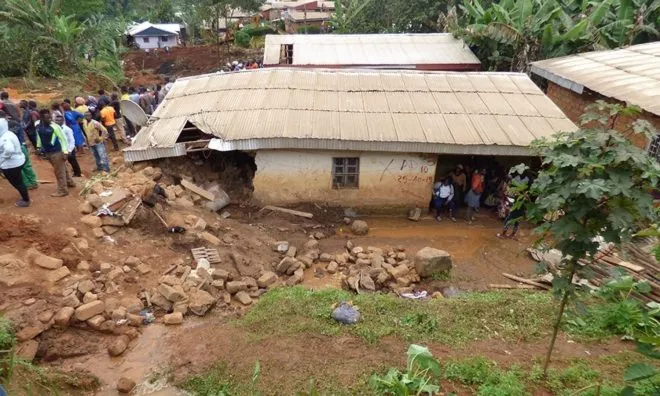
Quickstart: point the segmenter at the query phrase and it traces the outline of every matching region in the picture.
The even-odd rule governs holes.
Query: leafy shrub
[[[439,362],[434,358],[428,348],[413,344],[409,346],[408,353],[406,373],[403,373],[396,369],[390,369],[383,377],[375,373],[370,379],[370,384],[373,390],[379,394],[400,396],[425,394],[432,395],[440,391],[440,387],[436,384],[441,370]]]
[[[316,26],[302,26],[297,29],[296,33],[301,34],[317,34],[321,33],[320,27]]]
[[[234,44],[241,47],[245,48],[249,48],[250,46],[250,35],[243,29],[244,30],[239,30],[235,35]]]
[[[268,35],[269,34],[277,34],[276,30],[269,26],[258,26],[256,27],[248,26],[242,29],[242,31],[244,31],[251,37]]]

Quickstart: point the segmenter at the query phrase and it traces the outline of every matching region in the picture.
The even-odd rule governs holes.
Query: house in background
[[[444,71],[480,71],[481,62],[463,42],[448,33],[433,33],[431,34],[337,34],[319,35],[299,34],[266,36],[264,55],[264,66],[269,67],[282,66],[311,68],[315,67],[334,68],[410,69]]]
[[[303,28],[312,27],[316,28],[318,33],[324,33],[328,31],[328,24],[331,18],[333,11],[310,11],[304,10],[300,11],[296,10],[288,10],[282,15],[285,23],[285,31],[290,34],[298,33]]]
[[[660,41],[612,50],[590,52],[569,56],[539,61],[532,63],[531,72],[547,81],[547,94],[572,121],[578,122],[586,107],[598,100],[604,100],[611,103],[625,103],[639,106],[643,111],[639,117],[619,117],[614,128],[629,137],[635,145],[648,151],[650,155],[660,160],[660,134],[650,140],[641,135],[632,134],[631,122],[639,118],[649,121],[660,132]]]
[[[131,41],[140,49],[155,49],[168,47],[170,48],[179,46],[180,42],[181,26],[178,24],[154,24],[147,22],[143,22],[128,29],[127,35],[129,38],[129,45]]]
[[[271,21],[279,20],[284,18],[284,14],[288,11],[314,11],[319,9],[319,3],[328,3],[326,2],[317,2],[317,0],[302,0],[298,1],[278,1],[268,2],[260,8],[264,20]],[[329,4],[325,4],[327,7]]]
[[[325,202],[332,205],[361,206],[425,206],[437,176],[472,155],[492,159],[503,166],[510,166],[532,157],[531,141],[561,131],[572,132],[576,127],[549,98],[523,73],[472,72],[468,73],[388,70],[337,70],[266,68],[236,73],[214,74],[178,79],[154,114],[153,123],[142,129],[123,155],[127,162],[191,155],[205,149],[205,155],[227,158],[238,154],[252,159],[254,198],[261,203],[281,205],[309,202]]]

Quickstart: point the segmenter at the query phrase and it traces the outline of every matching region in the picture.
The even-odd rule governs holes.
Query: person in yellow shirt
[[[120,99],[123,100],[130,100],[129,94],[127,88],[124,86],[122,86],[121,89],[121,94]]]
[[[113,149],[117,152],[119,149],[118,143],[115,132],[116,128],[116,113],[114,108],[105,101],[99,102],[100,110],[100,118],[103,125],[106,129],[109,137],[113,145]]]
[[[85,113],[82,126],[88,141],[88,145],[94,156],[97,169],[95,170],[99,172],[101,171],[110,172],[109,163],[104,142],[108,135],[106,128],[99,122],[93,119],[91,112]]]

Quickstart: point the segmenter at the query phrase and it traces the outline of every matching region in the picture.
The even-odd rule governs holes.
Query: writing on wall
[[[386,174],[391,174],[398,183],[403,184],[413,184],[417,183],[428,184],[433,182],[436,162],[436,158],[426,157],[419,158],[391,159],[385,167],[380,178],[382,180]]]

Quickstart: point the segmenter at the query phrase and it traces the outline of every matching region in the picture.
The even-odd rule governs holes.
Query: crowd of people
[[[519,228],[519,223],[524,214],[524,209],[515,205],[517,191],[521,185],[530,184],[530,178],[527,172],[513,176],[503,171],[503,169],[467,168],[459,163],[453,170],[434,184],[432,195],[429,205],[429,212],[435,211],[436,221],[442,221],[442,212],[447,211],[451,220],[456,223],[456,214],[459,207],[465,205],[465,221],[471,225],[475,220],[475,213],[478,213],[482,206],[493,209],[504,222],[503,230],[497,236],[503,238],[515,238]]]
[[[144,87],[121,87],[120,91],[108,94],[103,90],[98,90],[98,96],[78,97],[51,104],[50,109],[44,108],[39,109],[35,101],[21,100],[18,105],[10,99],[8,92],[0,91],[0,169],[7,180],[20,193],[20,198],[15,205],[19,207],[28,207],[31,202],[28,191],[40,187],[33,168],[28,141],[32,149],[32,154],[49,161],[52,166],[56,180],[57,190],[50,196],[57,197],[67,196],[70,188],[75,187],[74,177],[83,176],[77,157],[90,151],[94,158],[97,172],[110,172],[110,163],[105,145],[108,139],[114,151],[119,151],[121,142],[128,145],[139,130],[139,126],[133,124],[122,115],[120,100],[129,100],[137,104],[147,114],[152,114],[173,85],[167,78],[164,85],[157,85],[151,89]]]
[[[219,72],[221,73],[238,72],[246,70],[252,70],[256,69],[263,68],[263,62],[254,59],[249,60],[235,60],[231,62],[226,63],[226,65],[221,68]]]

